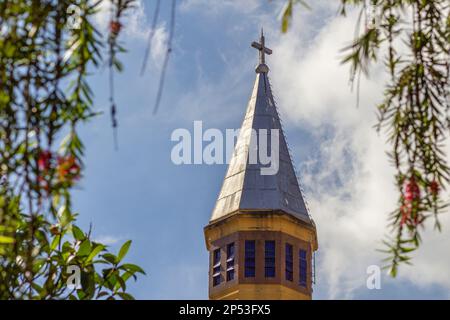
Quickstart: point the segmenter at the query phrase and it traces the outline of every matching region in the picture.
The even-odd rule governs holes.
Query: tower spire
[[[211,217],[211,221],[216,221],[240,210],[268,211],[273,210],[281,210],[308,224],[312,224],[303,198],[290,155],[278,112],[276,107],[267,73],[268,68],[264,60],[264,55],[273,53],[271,49],[265,47],[265,41],[263,31],[261,28],[260,43],[253,42],[252,46],[260,51],[260,63],[256,69],[256,78],[252,94],[247,107],[247,112],[241,127],[239,137],[225,177],[221,191]],[[280,161],[279,170],[273,175],[263,177],[259,171],[266,166],[262,163],[250,163],[251,150],[252,146],[258,146],[258,140],[267,139],[260,136],[261,132],[277,131],[279,137],[277,149],[270,144],[268,154],[277,153]]]
[[[209,271],[209,298],[214,299],[242,299],[246,300],[263,299],[311,299],[313,280],[313,254],[318,248],[316,227],[306,207],[295,172],[272,93],[267,72],[268,68],[265,62],[265,54],[272,54],[271,50],[265,47],[264,33],[261,28],[260,41],[251,43],[253,47],[259,50],[259,64],[256,69],[256,79],[232,157],[208,225],[204,229],[206,246],[210,256]],[[272,156],[270,166],[275,163],[277,168],[268,175],[263,173],[264,169],[268,169],[268,164],[261,161],[261,154],[256,158],[254,152],[259,146]]]
[[[265,46],[265,39],[263,31],[263,28],[261,28],[260,42],[252,42],[251,46],[259,51],[259,64],[256,69],[256,73],[267,73],[269,70],[268,66],[265,63],[265,54],[271,55],[272,54],[272,50],[266,47]]]

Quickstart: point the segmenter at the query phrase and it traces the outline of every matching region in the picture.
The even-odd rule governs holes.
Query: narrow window
[[[234,266],[235,254],[235,250],[234,243],[231,243],[227,245],[227,270],[226,268],[227,276],[227,281],[230,281],[234,279],[234,270],[235,272]]]
[[[213,286],[216,286],[220,284],[221,280],[221,259],[220,248],[213,251],[213,275],[212,273],[213,281]]]
[[[245,243],[245,277],[255,277],[255,241],[253,240],[246,240]]]
[[[307,285],[307,251],[302,249],[300,249],[299,252],[299,282],[300,286],[306,287]]]
[[[293,247],[291,244],[287,243],[286,242],[285,253],[285,274],[286,280],[291,281],[293,281]]]
[[[275,241],[265,241],[265,277],[275,277]]]

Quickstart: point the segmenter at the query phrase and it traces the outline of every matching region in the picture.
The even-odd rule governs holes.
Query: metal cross
[[[263,34],[263,29],[261,29],[261,31],[260,42],[252,42],[251,46],[256,49],[259,50],[259,59],[260,64],[265,64],[265,54],[269,54],[268,55],[272,54],[272,50],[268,48],[265,47],[265,38]]]

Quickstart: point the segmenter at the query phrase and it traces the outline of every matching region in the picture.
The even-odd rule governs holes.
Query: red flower
[[[52,168],[52,163],[53,155],[51,151],[47,150],[42,151],[41,149],[38,154],[37,160],[37,165],[39,173],[38,172],[37,178],[37,182],[38,188],[42,189],[48,193],[49,193],[50,189],[50,185],[48,175],[49,172]]]
[[[414,210],[418,204],[417,201],[419,201],[421,196],[421,192],[419,186],[413,177],[406,182],[404,188],[403,203],[400,209],[401,217],[400,226],[406,225],[411,226],[416,226],[420,224],[423,220],[419,215],[419,211],[418,213],[416,208],[416,210]]]
[[[431,193],[433,196],[437,196],[440,190],[440,188],[439,183],[435,180],[434,180],[430,183],[429,188],[429,189]]]
[[[62,181],[71,180],[75,180],[79,178],[80,173],[81,169],[76,159],[73,155],[68,155],[70,156],[64,156],[58,157],[58,165],[57,170],[59,178]]]
[[[47,171],[50,169],[51,161],[51,160],[53,156],[51,152],[52,151],[40,151],[39,156],[38,154],[37,164],[40,171]]]
[[[118,21],[112,20],[110,23],[110,30],[113,35],[116,36],[118,35],[120,31],[122,26],[120,22]]]
[[[420,189],[414,178],[412,178],[406,183],[405,187],[405,191],[404,196],[406,201],[409,202],[410,202],[421,199],[420,198]]]

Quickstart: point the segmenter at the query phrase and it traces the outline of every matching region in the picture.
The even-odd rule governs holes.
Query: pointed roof
[[[253,90],[235,148],[221,190],[211,217],[210,222],[215,221],[238,211],[255,212],[283,211],[306,222],[311,223],[293,166],[278,113],[273,98],[267,74],[269,70],[260,54],[260,63],[256,69],[257,74]],[[270,166],[261,164],[259,160],[252,164],[248,157],[253,146],[257,146],[256,141],[260,141],[260,129],[266,129],[269,133],[261,137],[267,141],[268,147],[267,155],[272,154],[272,147],[270,143],[270,135],[271,129],[277,129],[279,134],[279,164],[278,173],[271,175],[261,175],[261,169]],[[263,38],[262,45],[258,50],[265,50]]]

